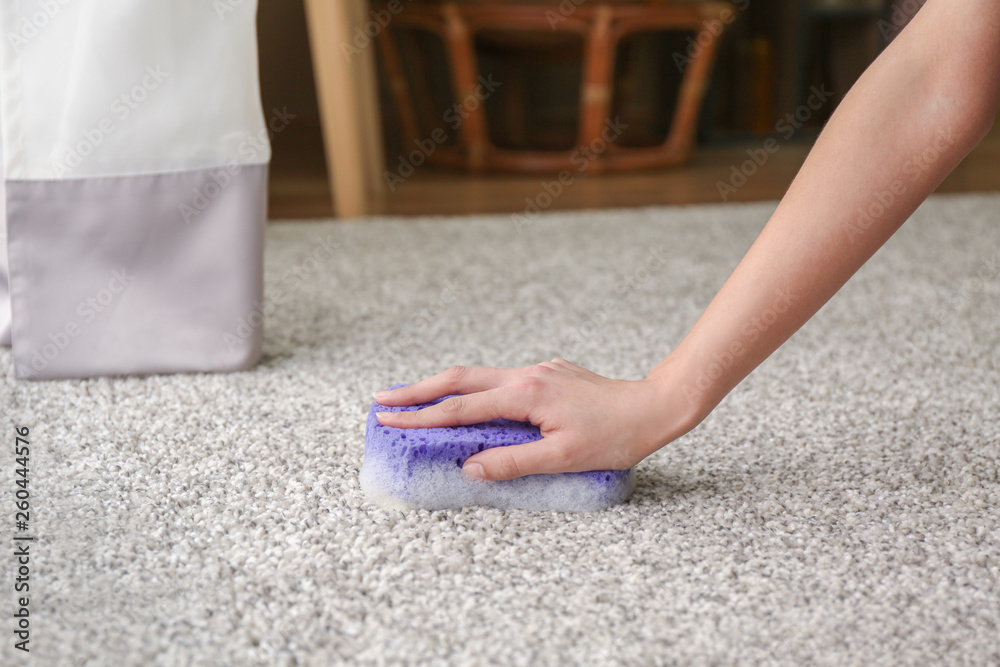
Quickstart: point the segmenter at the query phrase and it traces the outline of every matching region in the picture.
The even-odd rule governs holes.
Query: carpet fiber
[[[1000,195],[933,197],[819,315],[734,392],[701,427],[640,464],[635,497],[623,506],[589,515],[476,509],[387,513],[368,502],[357,485],[369,391],[397,381],[410,382],[458,363],[515,366],[563,356],[605,375],[638,379],[681,338],[760,230],[774,203],[547,215],[517,229],[508,216],[275,224],[268,230],[265,358],[247,373],[15,384],[8,350],[0,351],[0,404],[10,443],[14,424],[31,427],[33,527],[31,658],[46,665],[607,664],[998,664],[1000,657]],[[6,582],[0,600],[3,664],[20,664],[11,633],[14,592]],[[12,581],[12,516],[6,517],[2,579]],[[12,485],[13,448],[4,447],[5,485]]]

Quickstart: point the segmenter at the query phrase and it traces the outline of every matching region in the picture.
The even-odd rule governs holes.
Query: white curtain
[[[0,23],[4,40],[0,70],[0,100],[7,232],[6,267],[0,262],[0,337],[9,328],[17,377],[37,379],[189,371],[227,371],[251,367],[260,355],[263,227],[266,213],[266,180],[270,149],[258,84],[254,0],[0,0]]]

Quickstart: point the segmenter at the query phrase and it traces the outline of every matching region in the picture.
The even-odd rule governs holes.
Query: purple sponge
[[[414,410],[433,404],[403,407],[387,407],[373,402],[368,415],[364,459],[359,478],[363,491],[375,502],[385,507],[439,509],[476,505],[489,505],[506,509],[581,511],[601,509],[627,500],[635,487],[635,470],[531,475],[508,481],[485,481],[468,479],[460,470],[466,459],[484,449],[532,442],[542,438],[539,429],[531,424],[501,419],[475,425],[438,428],[402,429],[380,425],[375,412]]]

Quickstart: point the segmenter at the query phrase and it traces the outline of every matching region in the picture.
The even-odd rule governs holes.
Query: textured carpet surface
[[[508,216],[459,219],[380,219],[357,223],[279,224],[269,229],[266,358],[252,373],[14,384],[8,349],[0,352],[4,439],[13,443],[13,424],[31,427],[33,516],[32,656],[37,664],[180,665],[399,664],[999,664],[1000,658],[1000,195],[933,198],[824,310],[729,397],[701,427],[640,465],[636,495],[624,506],[588,515],[476,509],[387,513],[370,504],[358,489],[365,415],[371,389],[432,374],[454,364],[524,365],[561,355],[603,374],[638,379],[680,340],[763,225],[774,204],[543,215],[518,233]],[[12,647],[12,504],[5,500],[1,664],[21,664]],[[13,447],[3,447],[3,480],[12,485]],[[321,243],[337,247],[328,258],[311,259]],[[645,270],[651,249],[669,256]]]

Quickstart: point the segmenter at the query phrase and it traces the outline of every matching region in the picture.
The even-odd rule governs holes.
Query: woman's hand
[[[380,424],[402,428],[420,428],[475,424],[499,418],[530,422],[540,428],[543,439],[526,444],[492,448],[470,457],[462,467],[466,475],[476,479],[503,480],[531,474],[630,468],[642,459],[695,426],[701,418],[679,392],[671,392],[667,384],[658,380],[624,381],[605,378],[560,358],[534,366],[517,369],[458,367],[406,387],[374,393],[377,401],[385,406],[402,406],[423,403],[452,394],[459,395],[418,411],[378,413]]]
[[[890,236],[993,126],[1000,97],[1000,4],[995,0],[981,0],[959,3],[930,0],[900,35],[886,48],[838,106],[764,230],[691,331],[647,379],[636,382],[609,380],[560,359],[524,369],[456,368],[408,387],[376,394],[376,400],[389,407],[421,403],[451,394],[461,395],[420,411],[380,414],[381,424],[406,428],[472,424],[501,417],[533,423],[541,428],[542,441],[490,449],[470,457],[463,468],[470,476],[488,479],[508,479],[528,474],[627,468],[694,427],[741,381],[811,317]],[[910,173],[915,159],[931,153],[937,157],[916,173]]]

